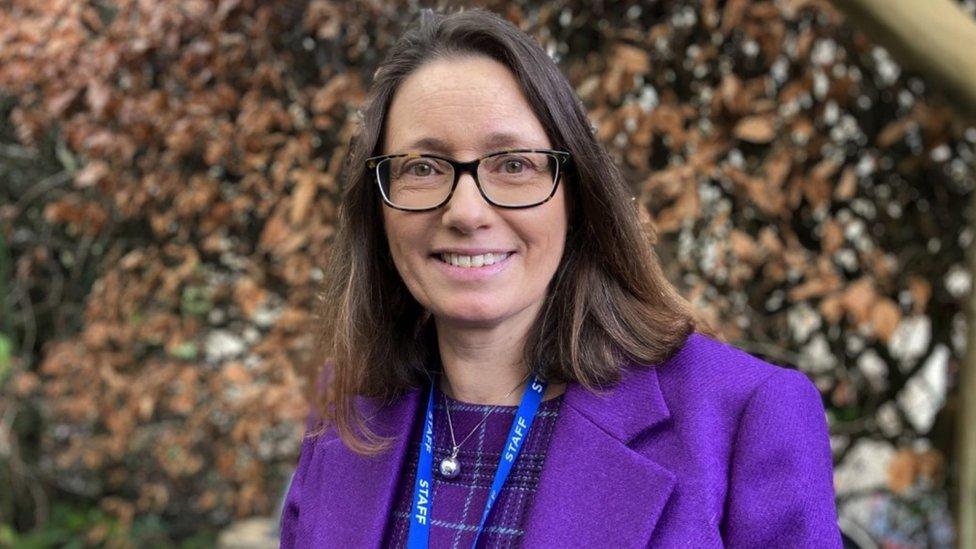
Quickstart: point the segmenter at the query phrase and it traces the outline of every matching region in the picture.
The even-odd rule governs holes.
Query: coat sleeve
[[[302,500],[302,490],[313,451],[316,438],[310,435],[311,430],[316,424],[314,413],[309,416],[300,450],[298,463],[295,471],[292,476],[290,484],[283,504],[279,528],[280,532],[280,548],[284,549],[303,546],[299,520]]]
[[[801,547],[838,548],[842,547],[836,512],[832,474],[832,462],[826,418],[819,391],[801,372],[778,367],[751,395],[740,418],[732,448],[729,485],[722,528],[723,539],[728,547]]]

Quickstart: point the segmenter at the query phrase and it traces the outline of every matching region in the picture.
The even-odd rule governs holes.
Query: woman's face
[[[481,196],[471,175],[463,174],[449,202],[434,211],[410,212],[384,207],[384,224],[390,251],[397,270],[415,299],[435,316],[439,326],[445,323],[472,327],[527,326],[539,312],[548,286],[560,262],[566,238],[568,213],[562,185],[550,201],[527,209],[505,209],[492,206]],[[394,96],[386,120],[383,146],[385,154],[408,152],[436,154],[468,162],[491,152],[519,148],[551,149],[547,135],[521,91],[512,73],[503,65],[486,57],[472,56],[433,60],[406,78]],[[477,267],[456,266],[445,261],[444,254],[457,253],[461,262],[479,263],[489,251],[496,263]]]

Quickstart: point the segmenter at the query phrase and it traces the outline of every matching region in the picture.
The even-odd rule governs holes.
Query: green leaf
[[[198,348],[196,344],[192,342],[184,342],[173,349],[169,354],[175,358],[185,360],[195,360],[198,355]]]
[[[184,315],[191,315],[202,316],[208,313],[212,309],[211,296],[211,291],[209,288],[200,286],[186,286],[181,295],[181,309]]]
[[[0,333],[0,387],[6,381],[12,370],[12,359],[13,345],[11,340],[4,334]]]

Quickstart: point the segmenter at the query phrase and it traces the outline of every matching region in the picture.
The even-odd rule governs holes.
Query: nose
[[[444,208],[442,219],[444,225],[458,230],[464,233],[469,233],[488,224],[492,213],[492,207],[481,194],[473,177],[466,172],[460,176],[458,183],[450,199]]]

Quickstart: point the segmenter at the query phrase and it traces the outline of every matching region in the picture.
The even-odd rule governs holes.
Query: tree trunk
[[[922,74],[930,85],[945,92],[960,111],[976,120],[976,21],[966,13],[952,0],[834,0],[834,4],[846,14],[852,22],[878,43],[886,48],[901,62]],[[956,509],[957,547],[964,549],[976,549],[976,290],[969,297],[966,310],[968,325],[967,350],[960,372],[958,388],[959,414],[956,421],[958,437],[955,463],[958,477]],[[968,268],[976,283],[976,242],[968,249]],[[973,193],[973,211],[976,212],[976,193]]]

